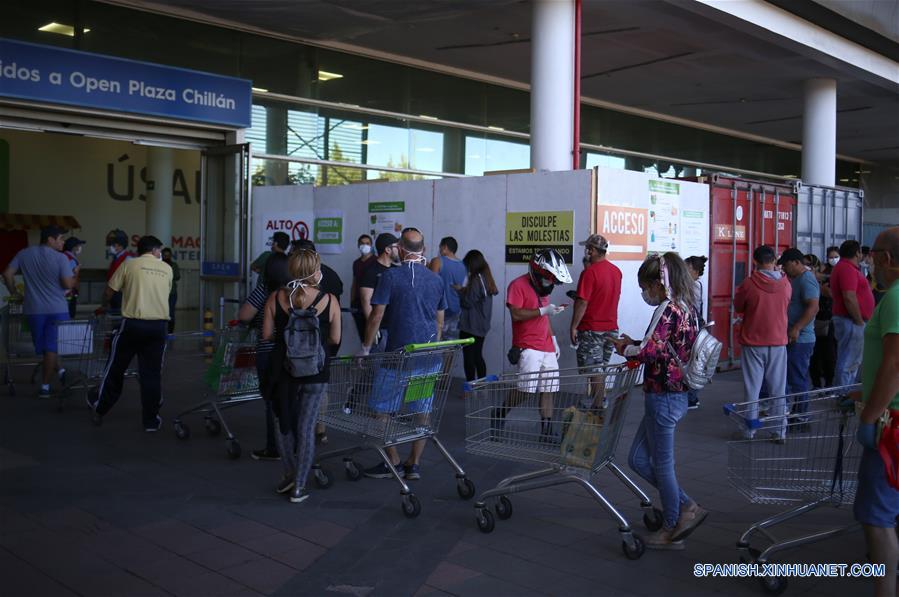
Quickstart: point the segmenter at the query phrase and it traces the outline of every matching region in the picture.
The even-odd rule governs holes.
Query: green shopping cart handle
[[[470,338],[440,341],[428,343],[413,343],[405,345],[403,349],[406,353],[410,353],[423,350],[469,345],[474,343],[475,339],[470,337]]]

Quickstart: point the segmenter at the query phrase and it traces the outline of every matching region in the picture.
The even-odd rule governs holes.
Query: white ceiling
[[[838,79],[838,153],[868,160],[899,163],[899,89],[860,78],[850,66],[838,70],[780,45],[754,37],[749,24],[743,32],[660,0],[583,0],[582,89],[583,96],[795,143],[801,142],[802,80],[813,77],[832,77]],[[184,11],[292,37],[342,43],[527,83],[530,75],[530,3],[522,0],[430,0],[424,3],[393,0],[158,0],[137,3],[159,9]]]

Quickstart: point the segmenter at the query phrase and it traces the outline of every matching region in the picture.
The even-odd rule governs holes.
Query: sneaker
[[[322,432],[323,433],[315,433],[315,445],[328,445],[328,437],[326,433]]]
[[[682,540],[672,541],[673,529],[662,528],[646,537],[644,541],[646,548],[660,550],[682,550],[686,548]]]
[[[67,373],[67,369],[60,369],[58,372],[58,378],[60,383],[64,388],[66,385]]]
[[[91,411],[96,412],[97,406],[99,402],[99,396],[95,392],[91,391],[86,394],[86,402]]]
[[[408,464],[404,466],[404,475],[406,480],[420,480],[421,477],[420,472],[420,466],[417,464]]]
[[[688,410],[696,410],[700,407],[700,403],[701,402],[697,401],[696,402],[692,402],[688,404]]]
[[[42,385],[38,393],[38,398],[49,398],[51,395],[50,385]]]
[[[284,494],[294,489],[295,483],[295,479],[287,477],[282,477],[281,481],[276,488],[276,492],[279,494]]]
[[[707,517],[709,512],[695,503],[689,507],[682,509],[680,516],[676,525],[671,534],[672,541],[681,541],[691,534]]]
[[[268,448],[263,449],[259,449],[251,451],[251,456],[254,460],[265,461],[276,461],[280,460],[280,455],[276,450],[272,450]]]
[[[377,465],[363,471],[364,476],[375,479],[382,479],[391,478],[395,475],[393,473],[383,461]],[[404,471],[402,469],[402,464],[396,464],[394,466],[401,479],[404,475]]]
[[[156,419],[155,423],[149,425],[145,425],[144,431],[149,433],[153,433],[158,432],[162,425],[162,419],[160,415],[156,415]]]
[[[289,497],[289,501],[292,503],[300,503],[304,501],[309,497],[309,493],[302,487],[294,487]]]

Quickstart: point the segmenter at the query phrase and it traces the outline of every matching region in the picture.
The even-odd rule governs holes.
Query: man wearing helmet
[[[105,243],[107,248],[107,255],[113,257],[108,269],[106,277],[107,282],[109,282],[118,269],[125,261],[134,257],[133,253],[127,250],[128,244],[128,238],[126,233],[120,229],[114,229],[107,234]],[[115,312],[120,312],[122,304],[122,293],[119,291],[114,293],[109,299],[108,308]]]
[[[496,427],[500,427],[509,409],[530,394],[541,392],[541,437],[549,440],[552,435],[552,394],[559,390],[558,371],[559,346],[550,326],[550,318],[562,312],[566,307],[551,304],[549,297],[555,285],[572,283],[572,278],[562,257],[555,249],[542,249],[536,253],[529,264],[529,271],[511,282],[507,291],[507,303],[512,321],[512,338],[513,352],[519,351],[518,370],[521,375],[516,396],[511,397],[495,416]],[[541,371],[555,372],[544,376]]]

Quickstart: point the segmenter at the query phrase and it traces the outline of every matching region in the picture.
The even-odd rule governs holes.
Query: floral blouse
[[[692,346],[696,340],[698,332],[696,317],[691,317],[685,307],[670,301],[665,308],[651,337],[642,344],[634,358],[644,363],[644,391],[652,393],[675,392],[685,392],[689,389],[683,378],[679,363],[674,357],[672,346],[682,363],[686,364],[689,360]]]

